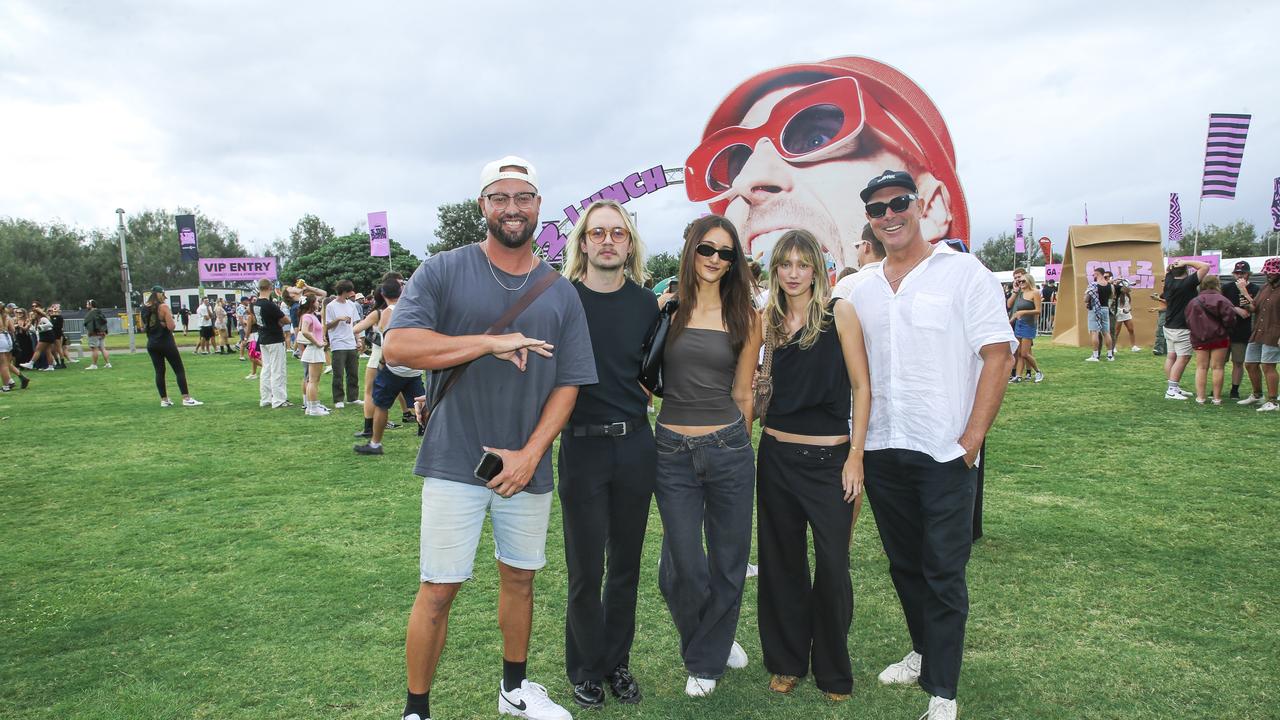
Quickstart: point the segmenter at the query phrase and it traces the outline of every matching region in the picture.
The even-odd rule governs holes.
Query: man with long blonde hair
[[[563,274],[574,283],[586,315],[599,383],[582,387],[560,442],[558,492],[561,501],[566,562],[569,580],[566,617],[566,670],[576,704],[586,709],[604,706],[606,681],[616,701],[629,705],[641,701],[641,689],[629,670],[629,654],[635,633],[635,611],[643,544],[655,483],[656,451],[647,415],[647,395],[637,379],[644,340],[658,313],[652,292],[645,289],[644,246],[628,213],[617,202],[605,200],[590,204],[568,236]]]

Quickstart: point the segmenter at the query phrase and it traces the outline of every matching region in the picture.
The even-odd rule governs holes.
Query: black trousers
[[[962,458],[941,464],[925,453],[888,448],[864,453],[865,486],[890,565],[890,574],[902,606],[914,650],[923,656],[919,685],[930,694],[954,700],[959,679],[968,609],[968,597],[965,570],[970,554],[977,471],[966,466]]]
[[[165,366],[166,360],[173,369],[181,394],[185,396],[189,394],[183,362],[175,342],[170,338],[166,343],[155,345],[148,344],[147,351],[152,361],[154,370],[156,387],[162,399],[167,397],[166,370]]]
[[[565,552],[569,583],[566,613],[565,664],[569,682],[600,681],[617,666],[629,664],[629,654],[635,634],[637,593],[643,546],[655,481],[656,459],[653,432],[646,421],[623,437],[573,437],[571,432],[562,433],[558,458],[559,474],[558,491],[561,504]]]
[[[758,621],[764,665],[770,673],[804,677],[812,664],[816,687],[826,692],[848,694],[854,689],[847,642],[854,608],[849,563],[853,507],[844,500],[840,474],[849,452],[849,444],[827,447],[783,442],[765,433],[760,438],[757,466],[757,547],[760,566],[758,581]],[[815,565],[811,581],[806,529],[812,529]]]
[[[359,355],[357,349],[350,350],[331,350],[332,366],[332,379],[331,386],[334,403],[344,402],[344,379],[345,381],[345,402],[350,403],[359,398],[359,382],[358,373]]]

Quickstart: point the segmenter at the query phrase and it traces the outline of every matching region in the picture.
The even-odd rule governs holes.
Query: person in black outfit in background
[[[151,358],[155,372],[155,382],[161,398],[161,407],[170,407],[174,404],[169,398],[167,393],[165,361],[173,368],[182,397],[184,406],[198,406],[204,404],[189,395],[183,362],[173,337],[173,330],[176,324],[172,312],[166,303],[164,289],[158,285],[152,288],[151,296],[143,307],[141,314],[142,323],[147,335],[147,351]]]
[[[629,654],[635,633],[635,609],[643,543],[655,482],[656,450],[647,415],[647,394],[637,379],[644,341],[659,312],[652,292],[644,290],[644,247],[628,214],[615,201],[598,201],[590,205],[568,237],[564,275],[573,281],[584,307],[595,356],[598,384],[583,386],[559,446],[559,489],[569,583],[566,618],[566,670],[576,704],[587,709],[605,704],[604,681],[619,703],[639,703],[642,692],[629,670]]]

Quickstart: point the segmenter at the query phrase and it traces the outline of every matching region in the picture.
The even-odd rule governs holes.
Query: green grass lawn
[[[404,699],[403,637],[417,581],[420,480],[410,474],[418,439],[409,428],[388,432],[385,457],[356,457],[350,449],[361,423],[358,407],[311,419],[300,411],[258,409],[256,382],[241,379],[248,366],[229,357],[183,355],[199,408],[159,408],[146,354],[114,353],[112,371],[34,373],[30,390],[0,395],[5,467],[0,532],[0,718],[397,718]],[[961,718],[1274,718],[1280,716],[1279,454],[1280,414],[1163,400],[1160,358],[1124,352],[1114,363],[1082,363],[1082,350],[1045,348],[1039,353],[1048,377],[1043,384],[1012,386],[989,442],[985,530],[969,566],[971,610],[960,696]],[[631,665],[646,695],[639,707],[607,706],[599,718],[916,718],[927,702],[916,687],[879,687],[874,676],[908,649],[907,635],[870,512],[863,513],[854,537],[855,622],[850,639],[856,686],[852,702],[833,706],[807,680],[788,698],[767,691],[755,620],[755,583],[749,580],[738,637],[753,660],[746,670],[730,671],[711,699],[686,699],[676,634],[655,583],[661,524],[653,508]],[[495,717],[501,646],[496,623],[496,575],[487,534],[478,553],[477,576],[460,594],[432,702],[435,719]],[[565,578],[558,505],[553,510],[547,569],[539,573],[530,676],[570,705],[562,664]],[[297,400],[300,367],[290,363],[290,396]]]

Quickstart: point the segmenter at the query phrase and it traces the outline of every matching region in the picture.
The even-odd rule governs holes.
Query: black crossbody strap
[[[503,330],[511,325],[538,297],[560,279],[560,275],[552,269],[543,275],[535,285],[510,306],[504,314],[486,330],[484,334],[491,335],[501,334]],[[453,369],[431,406],[431,411],[438,407],[446,395],[459,380],[471,363],[470,361]]]

